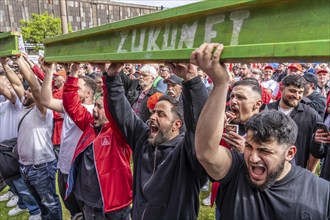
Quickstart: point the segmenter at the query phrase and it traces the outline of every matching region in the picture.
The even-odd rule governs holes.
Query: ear
[[[287,149],[285,154],[285,158],[287,161],[291,161],[293,159],[295,155],[297,150],[295,146],[293,145],[291,146]]]
[[[253,107],[253,110],[261,109],[259,108],[261,107],[263,103],[261,99],[257,101]]]
[[[281,93],[283,93],[284,89],[283,85],[282,87],[281,85],[280,88]]]
[[[181,120],[175,120],[172,126],[172,131],[174,131],[179,130],[182,126],[183,124]]]

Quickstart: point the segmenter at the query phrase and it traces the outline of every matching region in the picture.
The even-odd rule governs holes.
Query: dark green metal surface
[[[221,42],[226,46],[222,58],[223,62],[264,62],[275,61],[298,62],[311,61],[330,62],[330,0],[213,0],[209,0],[130,19],[48,39],[45,40],[45,56],[47,62],[82,62],[87,61],[104,62],[108,61],[119,62],[138,62],[189,61],[190,52],[205,42]]]
[[[0,34],[0,57],[4,57],[14,55],[20,54],[18,43],[18,39],[20,35],[20,33],[16,32],[8,32]]]

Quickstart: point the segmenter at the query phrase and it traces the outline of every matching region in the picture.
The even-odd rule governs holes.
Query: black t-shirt
[[[233,161],[232,165],[228,173],[224,178],[220,180],[220,187],[217,199],[217,204],[220,205],[220,219],[251,219],[255,220],[276,219],[330,219],[330,183],[320,178],[308,171],[298,166],[294,165],[286,176],[282,179],[276,182],[269,188],[263,191],[251,187],[248,182],[245,176],[244,162],[243,155],[235,152],[231,150]]]
[[[93,152],[93,146],[92,144],[87,147],[78,160],[77,167],[77,177],[75,183],[74,194],[77,198],[85,203],[89,206],[98,208],[102,208],[103,203],[102,201],[100,189],[95,166]]]

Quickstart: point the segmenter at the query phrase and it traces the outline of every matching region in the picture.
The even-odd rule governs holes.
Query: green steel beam
[[[204,42],[221,42],[226,46],[222,58],[224,62],[283,62],[330,62],[330,0],[324,0],[208,0],[176,8],[166,10],[81,31],[45,39],[45,57],[47,62],[104,62],[108,61],[117,62],[139,62],[188,61],[191,52]]]
[[[18,39],[21,33],[17,32],[8,32],[0,34],[0,57],[12,56],[13,55],[21,54],[20,50],[19,52]]]

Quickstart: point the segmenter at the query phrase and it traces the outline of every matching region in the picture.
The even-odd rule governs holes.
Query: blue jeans
[[[18,196],[18,202],[17,204],[20,209],[25,209],[26,207],[29,211],[30,215],[36,215],[40,213],[41,211],[36,200],[34,198],[30,193],[23,179],[21,178],[14,180],[6,180],[7,185],[8,185],[13,192],[14,194]]]
[[[20,164],[20,168],[21,174],[29,190],[32,195],[36,200],[41,210],[41,215],[43,220],[62,220],[62,211],[59,197],[56,193],[56,188],[55,179],[57,167],[57,163],[56,160],[51,162],[35,165],[24,165]]]

